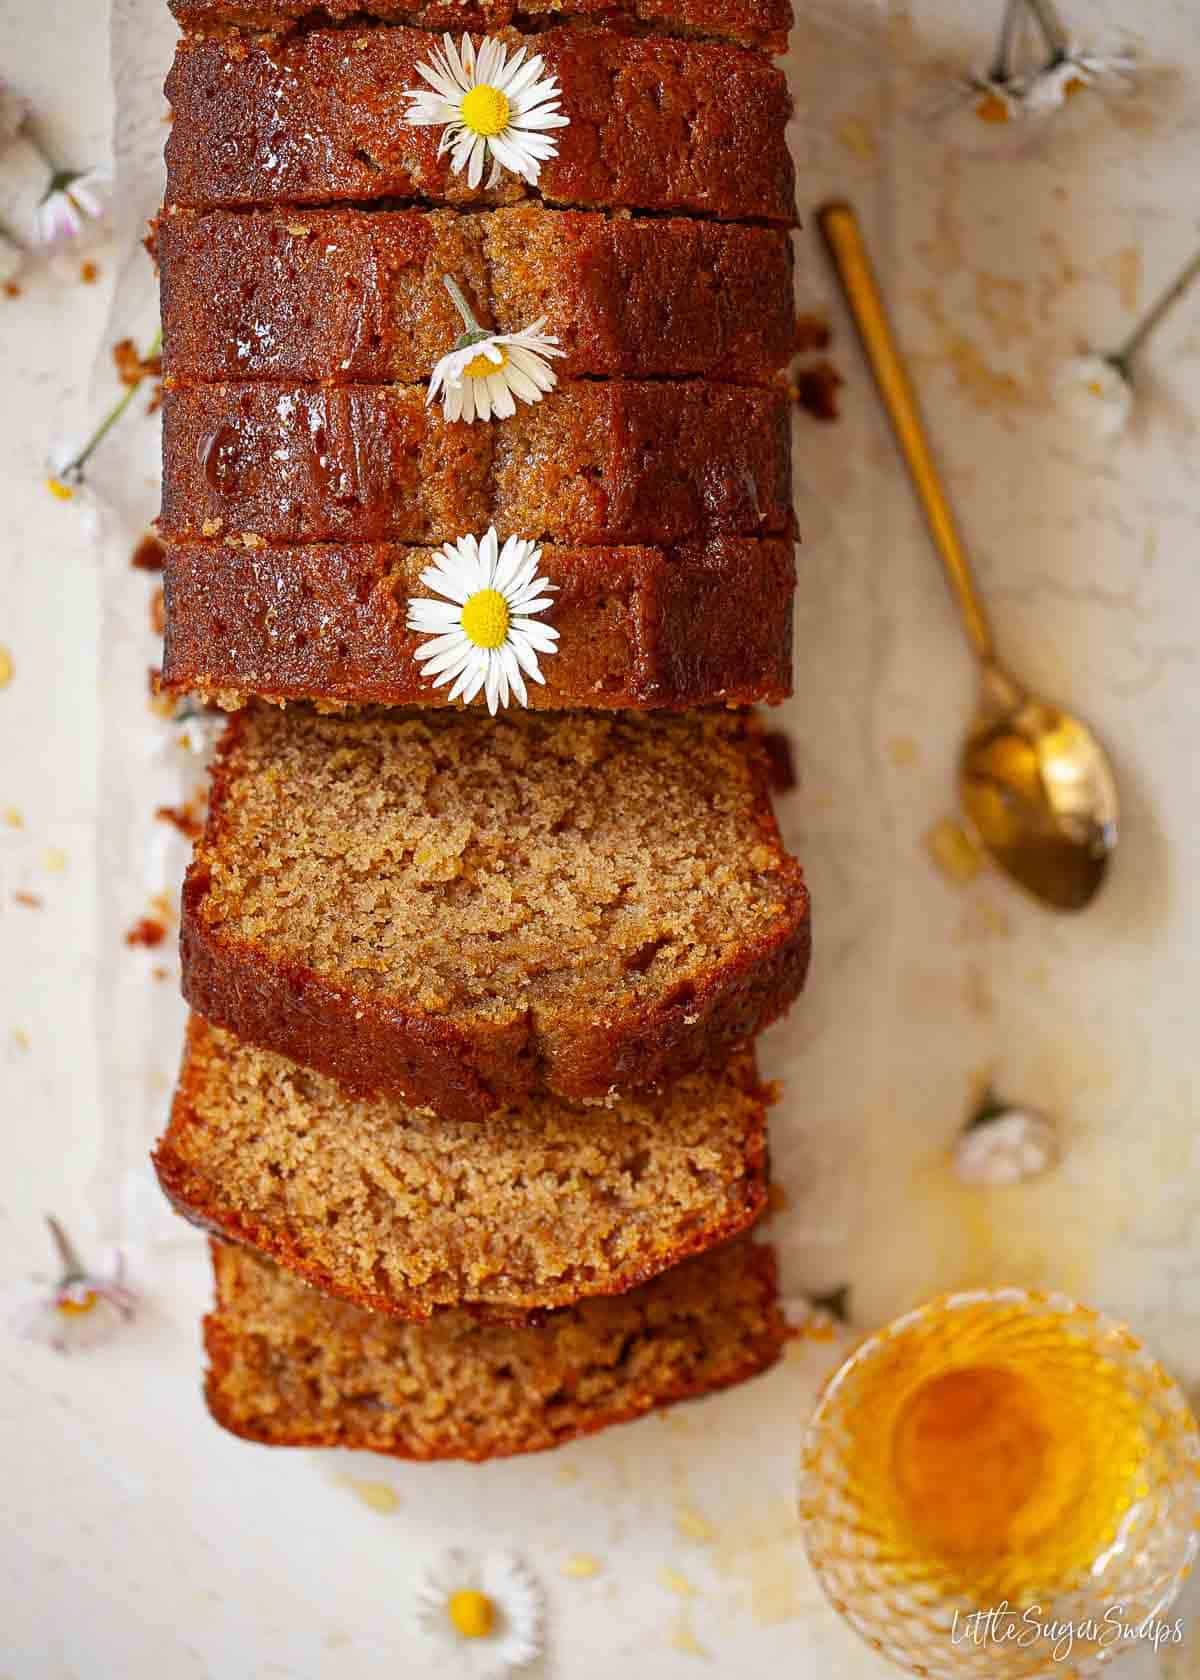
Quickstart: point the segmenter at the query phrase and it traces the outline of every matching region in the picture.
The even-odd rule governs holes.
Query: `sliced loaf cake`
[[[184,886],[182,933],[184,995],[204,1018],[361,1090],[389,1089],[451,1117],[473,1118],[543,1087],[576,1101],[655,1084],[721,1061],[786,1008],[802,987],[810,950],[809,905],[799,866],[784,852],[769,803],[767,763],[753,722],[734,713],[603,713],[400,711],[327,716],[302,707],[251,706],[233,716],[215,762],[208,820]]]
[[[563,354],[554,364],[558,378],[689,376],[763,384],[787,363],[796,345],[788,230],[674,218],[622,217],[521,206],[489,213],[463,214],[448,210],[177,211],[159,218],[152,241],[160,264],[165,378],[180,383],[242,380],[420,383],[459,337],[463,324],[443,282],[448,274],[460,285],[482,327],[512,334],[541,320]]]
[[[406,27],[308,29],[280,38],[184,36],[165,87],[175,115],[166,145],[167,205],[203,208],[410,199],[465,204],[506,204],[539,195],[545,203],[577,207],[689,212],[722,219],[794,223],[794,175],[785,132],[791,108],[784,75],[756,52],[724,44],[573,25],[548,28],[535,41],[547,77],[556,77],[570,125],[555,130],[557,153],[543,163],[536,190],[507,171],[494,189],[454,172],[437,127],[413,127],[404,120],[404,93],[423,84],[416,67],[436,55],[439,36]],[[505,28],[488,34],[511,51],[529,47],[528,36]]]
[[[786,1339],[770,1250],[742,1240],[686,1263],[624,1296],[593,1300],[556,1312],[535,1328],[484,1324],[464,1313],[446,1313],[427,1325],[413,1325],[326,1298],[247,1249],[213,1244],[216,1306],[205,1323],[208,1405],[217,1422],[237,1435],[268,1445],[363,1449],[407,1459],[489,1459],[544,1450],[661,1407],[743,1381],[775,1363]]]
[[[406,603],[430,593],[419,578],[434,558],[433,550],[382,545],[243,546],[202,541],[169,545],[164,562],[166,621],[162,682],[168,693],[194,692],[232,709],[248,696],[319,701],[322,705],[445,705],[449,687],[434,688],[416,657],[423,637],[406,626]],[[792,541],[724,537],[670,548],[544,547],[538,569],[556,591],[547,621],[560,633],[557,652],[542,664],[544,684],[529,684],[529,702],[536,707],[650,708],[780,701],[791,692],[794,565]]]
[[[453,1122],[387,1097],[351,1099],[326,1077],[249,1045],[193,1016],[170,1124],[154,1155],[159,1178],[178,1211],[217,1234],[246,1242],[324,1291],[377,1311],[419,1321],[441,1308],[466,1304],[511,1322],[594,1295],[618,1294],[749,1227],[766,1205],[765,1106],[750,1053],[737,1054],[721,1072],[684,1077],[662,1095],[622,1098],[609,1108],[571,1104],[546,1094],[481,1121]]]

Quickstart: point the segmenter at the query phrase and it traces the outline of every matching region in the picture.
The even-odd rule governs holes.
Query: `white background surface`
[[[1195,1027],[1200,864],[1195,759],[1200,294],[1163,329],[1147,357],[1134,430],[1114,449],[1077,437],[1050,402],[1053,367],[1081,343],[1113,344],[1197,241],[1200,20],[1193,0],[1149,0],[1125,13],[1156,70],[1122,106],[1081,96],[1035,155],[1007,163],[967,159],[915,117],[936,84],[930,63],[976,61],[998,5],[914,0],[906,7],[837,6],[838,25],[802,27],[793,56],[801,211],[842,189],[867,213],[896,314],[1011,663],[1032,682],[1083,709],[1113,749],[1127,811],[1122,850],[1105,898],[1081,921],[1052,921],[989,878],[955,889],[930,867],[921,837],[947,809],[956,736],[972,702],[969,664],[847,331],[832,352],[848,382],[841,424],[796,432],[802,552],[796,699],[787,712],[806,784],[780,811],[813,882],[819,941],[811,995],[766,1046],[767,1069],[788,1081],[774,1124],[774,1159],[791,1204],[773,1225],[793,1291],[849,1283],[864,1323],[940,1287],[1005,1280],[1057,1284],[1133,1320],[1195,1392],[1200,1373]],[[147,1312],[122,1340],[70,1363],[0,1332],[0,1680],[431,1676],[407,1622],[413,1572],[444,1542],[517,1544],[548,1584],[552,1676],[820,1675],[882,1674],[825,1607],[803,1562],[789,1508],[800,1419],[830,1349],[814,1345],[747,1390],[523,1464],[421,1468],[267,1453],[221,1436],[199,1403],[198,1320],[208,1292],[203,1253],[193,1240],[149,1257]],[[49,1262],[41,1215],[53,1208],[88,1245],[113,1218],[114,1121],[118,1169],[175,1057],[174,1041],[149,1043],[136,1098],[102,1130],[95,991],[112,969],[157,1039],[151,959],[113,938],[147,909],[152,801],[97,853],[99,694],[108,663],[98,641],[100,579],[140,613],[147,580],[99,561],[75,509],[50,500],[41,484],[47,451],[82,429],[112,388],[86,393],[115,264],[103,255],[100,285],[37,278],[1,306],[0,639],[16,669],[0,700],[0,807],[19,810],[22,828],[0,824],[0,1068],[6,1168],[0,1193],[0,1276],[15,1286]],[[46,148],[65,162],[94,162],[108,150],[107,18],[97,0],[2,0],[0,68],[34,103]],[[1053,1112],[1067,1144],[1063,1167],[1040,1185],[991,1194],[956,1187],[945,1154],[985,1073],[1007,1094]],[[801,295],[820,305],[828,290],[808,237],[801,240]],[[345,1477],[395,1489],[396,1510],[371,1510]],[[1122,8],[1071,0],[1097,40]],[[562,1573],[581,1552],[600,1566],[588,1580]],[[152,511],[152,492],[131,478],[122,488]],[[1189,1650],[1168,1671],[1198,1672]]]

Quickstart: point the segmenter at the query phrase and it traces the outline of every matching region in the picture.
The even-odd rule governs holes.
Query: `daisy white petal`
[[[506,685],[510,687],[523,707],[528,706],[528,693],[521,673],[520,664],[512,647],[507,646],[499,650],[499,660],[504,670]],[[504,697],[507,705],[507,690]]]
[[[1061,408],[1097,437],[1110,440],[1118,436],[1126,427],[1133,408],[1133,389],[1129,378],[1111,359],[1097,354],[1072,359],[1062,366],[1055,380],[1055,391]]]
[[[441,101],[440,119],[444,127],[438,155],[449,154],[453,173],[465,173],[470,189],[478,189],[489,161],[488,189],[498,184],[502,169],[528,181],[537,181],[541,162],[557,152],[557,144],[534,131],[567,126],[569,120],[561,111],[561,91],[556,77],[546,76],[544,59],[521,45],[511,56],[502,41],[485,35],[477,49],[470,35],[464,35],[458,47],[448,34],[440,51],[431,54],[431,63],[419,62],[415,70],[434,92],[428,96],[424,89],[405,89],[408,106],[403,120],[416,126],[428,126],[437,120],[433,98]]]

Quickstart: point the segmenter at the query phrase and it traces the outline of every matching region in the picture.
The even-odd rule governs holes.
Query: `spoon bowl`
[[[1118,801],[1114,779],[1106,755],[1088,726],[1056,706],[1025,694],[995,665],[984,667],[983,700],[963,748],[958,773],[959,796],[965,815],[988,854],[1021,887],[1042,902],[1058,910],[1082,910],[1103,884],[1118,834]]]
[[[961,805],[982,846],[999,868],[1041,903],[1055,910],[1078,910],[1090,903],[1103,883],[1118,834],[1118,797],[1110,763],[1092,731],[1076,717],[1024,690],[998,663],[990,625],[927,438],[916,398],[891,330],[857,219],[849,205],[831,202],[817,216],[825,244],[980,667],[983,697],[961,753],[958,786]]]

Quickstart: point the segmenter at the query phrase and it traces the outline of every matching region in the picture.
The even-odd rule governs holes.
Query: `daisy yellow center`
[[[1007,102],[994,93],[988,93],[975,105],[975,114],[982,122],[998,125],[1006,124],[1011,116]]]
[[[478,135],[490,138],[502,133],[508,123],[511,109],[509,99],[504,92],[488,84],[479,84],[468,91],[463,98],[461,105],[461,115],[464,125]]]
[[[447,1602],[447,1613],[452,1624],[458,1633],[466,1639],[484,1638],[491,1634],[495,1624],[495,1607],[492,1600],[484,1593],[471,1589],[462,1589],[452,1593]]]
[[[485,649],[495,649],[503,644],[508,634],[511,616],[508,603],[500,592],[489,587],[472,594],[463,606],[461,619],[462,631],[475,646]]]
[[[80,1300],[69,1297],[64,1297],[57,1302],[57,1311],[62,1315],[67,1317],[82,1316],[92,1311],[96,1305],[97,1299],[95,1292],[88,1289]]]
[[[485,378],[500,372],[508,365],[509,359],[507,352],[503,346],[497,346],[500,358],[497,362],[482,352],[474,357],[463,369],[463,376],[474,379]]]
[[[1088,382],[1086,388],[1090,394],[1092,394],[1099,399],[1103,399],[1105,395],[1104,387],[1099,380],[1093,380]]]

